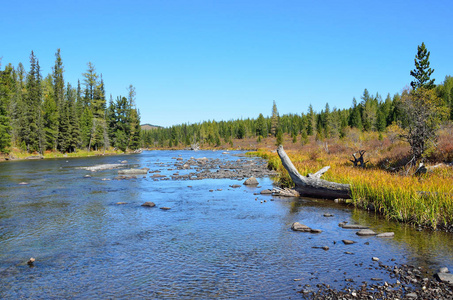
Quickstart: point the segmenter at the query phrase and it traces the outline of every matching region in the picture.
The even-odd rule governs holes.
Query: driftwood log
[[[340,198],[350,198],[351,189],[349,184],[343,184],[327,181],[319,178],[331,167],[328,166],[323,168],[314,174],[309,174],[306,176],[301,176],[289,158],[281,145],[277,148],[277,152],[281,160],[283,165],[288,172],[295,185],[295,190],[302,196],[317,198],[333,199]]]

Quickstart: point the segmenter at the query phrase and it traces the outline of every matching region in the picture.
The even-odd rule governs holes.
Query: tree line
[[[294,142],[306,143],[309,136],[315,136],[319,141],[328,138],[344,138],[349,128],[356,128],[362,131],[383,133],[389,126],[397,126],[408,131],[406,138],[411,145],[417,143],[425,150],[424,142],[416,138],[421,136],[423,140],[433,140],[435,130],[442,121],[453,120],[453,77],[447,76],[442,84],[434,85],[434,79],[430,77],[434,70],[429,67],[429,54],[423,42],[419,47],[415,60],[415,69],[409,73],[415,78],[410,87],[392,96],[388,93],[384,98],[377,92],[374,96],[365,88],[359,100],[353,97],[351,107],[344,109],[331,108],[327,102],[325,108],[317,113],[310,104],[308,110],[299,114],[288,114],[280,116],[274,100],[271,117],[264,117],[262,113],[255,119],[250,118],[225,121],[208,121],[192,124],[182,124],[169,127],[156,129],[142,132],[142,142],[145,147],[167,147],[188,146],[194,143],[208,145],[212,147],[219,146],[223,143],[232,143],[232,139],[256,138],[259,142],[263,137],[275,136],[277,145],[281,143],[283,134],[289,134]],[[429,133],[418,132],[416,128],[430,128]],[[422,155],[413,148],[413,153],[417,161]],[[418,108],[424,112],[416,112],[414,108]],[[413,123],[418,119],[418,124]]]
[[[38,60],[32,50],[30,57],[30,68],[28,73],[22,63],[15,67],[8,63],[2,71],[0,62],[0,152],[9,153],[12,146],[31,153],[36,152],[42,154],[46,151],[74,152],[78,149],[97,150],[107,149],[113,147],[124,151],[128,149],[136,149],[140,147],[140,117],[139,112],[135,105],[135,88],[130,84],[127,97],[118,96],[114,102],[112,95],[107,106],[105,87],[102,76],[97,73],[95,67],[90,61],[87,65],[87,71],[82,74],[83,84],[79,79],[76,86],[64,81],[64,68],[61,56],[60,49],[55,52],[55,63],[50,74],[43,78]]]

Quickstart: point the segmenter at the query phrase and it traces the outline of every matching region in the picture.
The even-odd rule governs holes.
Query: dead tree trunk
[[[317,198],[335,199],[338,198],[350,198],[350,185],[327,181],[319,178],[331,167],[325,167],[314,174],[310,174],[305,177],[300,175],[285,152],[282,146],[278,146],[277,152],[281,160],[283,165],[288,172],[295,185],[295,190],[302,196]]]
[[[363,156],[366,151],[364,150],[359,150],[359,153],[360,157],[358,158],[355,156],[357,153],[352,154],[352,155],[354,158],[354,160],[350,160],[354,165],[354,167],[360,167],[365,168],[366,164],[370,161],[364,161],[364,160]]]

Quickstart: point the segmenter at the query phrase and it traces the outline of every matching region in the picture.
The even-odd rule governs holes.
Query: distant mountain
[[[155,129],[162,128],[162,126],[153,125],[146,123],[147,124],[142,124],[141,126],[141,130],[151,130]]]

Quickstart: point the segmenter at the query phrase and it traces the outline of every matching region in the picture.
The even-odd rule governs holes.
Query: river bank
[[[141,153],[141,151],[131,151],[125,152],[118,150],[109,149],[104,151],[105,150],[95,150],[91,151],[83,150],[79,150],[75,152],[69,153],[62,153],[58,151],[47,151],[43,154],[35,153],[29,153],[25,151],[21,151],[14,147],[9,154],[0,153],[0,162],[9,161],[32,160],[48,159],[61,158],[78,158],[100,156],[119,155],[128,154],[132,154]]]

